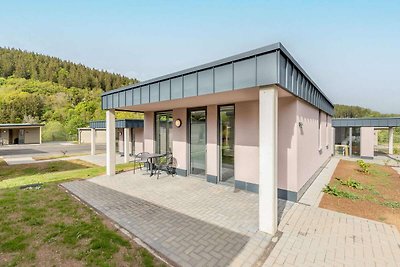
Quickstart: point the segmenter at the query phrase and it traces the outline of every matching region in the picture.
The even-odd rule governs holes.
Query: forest
[[[76,140],[77,134],[77,128],[87,126],[90,120],[104,119],[105,115],[100,106],[100,96],[102,92],[137,82],[138,81],[121,75],[91,68],[56,58],[35,53],[23,51],[18,49],[0,48],[0,123],[45,123],[43,134],[43,141],[66,140]],[[128,114],[118,113],[117,117],[138,117],[138,114]]]

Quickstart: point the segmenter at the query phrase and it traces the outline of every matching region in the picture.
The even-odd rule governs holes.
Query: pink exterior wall
[[[144,115],[144,149],[145,151],[150,153],[154,153],[154,112],[145,112]]]
[[[375,132],[373,127],[361,127],[360,130],[360,156],[363,157],[367,157],[369,158],[374,157],[374,150],[375,136]]]
[[[298,164],[297,157],[298,141],[297,143],[298,133],[297,113],[298,101],[295,97],[290,96],[290,97],[279,98],[278,103],[278,188],[284,189],[292,191],[297,191],[297,168]]]
[[[218,176],[219,168],[218,142],[218,109],[216,105],[212,105],[207,107],[207,150],[206,161],[207,159],[206,168],[206,174],[214,176]]]
[[[300,126],[296,126],[298,134],[297,145],[297,191],[301,189],[302,187],[324,163],[331,156],[332,150],[332,138],[329,138],[327,147],[326,138],[322,138],[322,145],[319,144],[319,135],[325,137],[327,131],[331,131],[331,121],[328,115],[328,121],[326,124],[326,114],[321,111],[321,134],[319,131],[318,123],[319,113],[318,109],[300,100],[297,100],[297,125],[301,122],[303,125],[301,131]]]
[[[188,157],[187,126],[187,109],[185,108],[173,109],[173,121],[179,119],[183,122],[180,128],[177,128],[174,123],[172,130],[172,141],[173,139],[172,149],[173,155],[177,162],[177,168],[184,170],[188,169],[187,157]]]
[[[259,184],[259,163],[258,159],[259,155],[259,106],[258,101],[250,101],[246,102],[240,102],[235,104],[235,149],[234,153],[235,159],[235,180],[256,184]]]
[[[278,108],[278,188],[298,192],[320,168],[332,154],[333,144],[333,138],[331,122],[331,117],[322,112],[320,118],[320,131],[318,126],[319,116],[318,109],[303,101],[293,96],[287,94],[279,97]],[[230,102],[235,104],[235,180],[255,184],[259,184],[259,104],[258,100],[238,102]],[[177,168],[188,171],[188,141],[187,108],[175,108],[173,112],[173,120],[181,119],[182,125],[179,129],[174,125],[172,130],[173,152],[177,162]],[[219,171],[218,136],[218,110],[217,105],[207,105],[207,175],[218,176]],[[143,136],[144,142],[144,151],[154,152],[154,112],[145,112],[145,120]],[[298,124],[302,122],[302,129]]]
[[[136,154],[144,151],[144,144],[143,140],[144,136],[143,137],[144,131],[144,129],[142,128],[135,128],[134,130],[135,152]]]

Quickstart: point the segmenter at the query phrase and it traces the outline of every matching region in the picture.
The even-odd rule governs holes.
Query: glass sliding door
[[[235,118],[234,105],[230,105],[228,106],[223,106],[219,107],[219,131],[218,129],[219,137],[219,181],[222,182],[234,183],[234,158],[235,128],[234,124]]]
[[[168,152],[172,152],[172,132],[171,134],[172,126],[173,122],[172,113],[171,111],[164,111],[162,112],[157,112],[155,115],[155,152],[163,154]]]
[[[205,176],[206,172],[206,110],[190,110],[189,113],[190,138],[190,174],[194,175]]]

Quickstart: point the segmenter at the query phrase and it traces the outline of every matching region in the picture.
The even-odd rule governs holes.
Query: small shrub
[[[363,173],[368,174],[370,173],[369,166],[370,168],[370,164],[367,163],[362,160],[358,160],[357,162],[358,164],[361,169],[360,171]]]
[[[392,208],[400,208],[400,202],[396,201],[387,201],[380,203],[384,206]]]
[[[354,200],[359,198],[360,197],[352,193],[344,191],[341,190],[336,188],[336,186],[334,186],[326,185],[324,189],[323,188],[323,192],[334,196],[346,198]]]
[[[340,183],[342,185],[356,189],[363,190],[364,188],[361,184],[361,183],[351,178],[347,178],[349,179],[345,181],[339,178],[336,178]]]

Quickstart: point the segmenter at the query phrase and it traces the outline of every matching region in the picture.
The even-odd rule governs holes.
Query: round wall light
[[[176,121],[175,119],[175,125],[178,129],[179,128],[182,126],[182,122],[181,119],[177,119]]]

